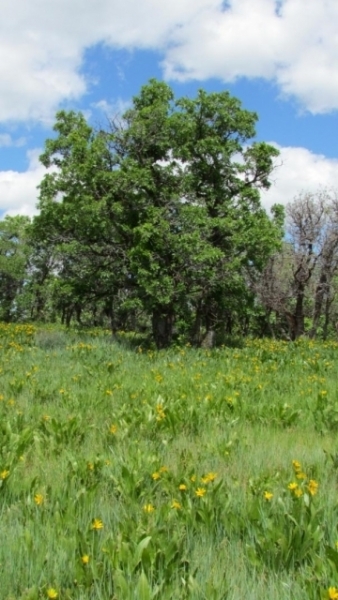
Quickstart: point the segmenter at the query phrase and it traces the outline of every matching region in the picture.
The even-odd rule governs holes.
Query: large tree
[[[256,114],[243,109],[239,101],[227,93],[211,94],[201,91],[195,100],[184,98],[176,101],[170,86],[152,79],[133,100],[132,106],[119,121],[112,121],[107,131],[94,131],[80,113],[58,112],[55,127],[56,137],[47,141],[41,160],[49,170],[40,185],[40,214],[34,221],[35,237],[52,245],[59,256],[58,274],[78,298],[103,301],[110,307],[113,331],[117,326],[116,314],[123,308],[141,307],[151,320],[154,340],[159,348],[170,344],[176,318],[183,318],[192,326],[198,339],[201,327],[207,330],[219,327],[226,312],[234,311],[236,305],[248,301],[247,270],[261,269],[280,241],[281,229],[262,209],[259,198],[259,188],[267,188],[276,150],[264,143],[250,143],[255,134]]]

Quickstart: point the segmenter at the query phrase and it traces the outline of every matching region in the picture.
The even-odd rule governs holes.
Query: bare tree
[[[324,328],[327,332],[332,300],[332,281],[338,269],[338,193],[325,190],[315,193],[302,193],[286,206],[286,223],[285,242],[281,251],[271,258],[260,281],[255,289],[261,303],[268,309],[274,311],[287,322],[290,337],[293,341],[305,332],[305,316],[312,318],[310,335],[314,337],[317,333],[321,318],[324,312],[325,320]]]
[[[311,337],[315,337],[323,311],[325,316],[324,327],[324,337],[326,337],[328,328],[330,313],[330,308],[334,298],[333,287],[333,280],[338,268],[338,198],[337,193],[332,193],[327,199],[325,206],[326,207],[325,222],[321,233],[322,237],[321,251],[318,263],[318,270],[315,290],[312,328],[310,332]]]

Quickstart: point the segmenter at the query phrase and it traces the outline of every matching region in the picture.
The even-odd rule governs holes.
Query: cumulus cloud
[[[18,214],[31,216],[37,213],[36,207],[38,195],[37,187],[46,171],[40,163],[38,158],[41,151],[36,149],[28,152],[29,165],[27,171],[21,172],[11,170],[5,171],[0,171],[0,212],[3,216],[8,214],[13,216]]]
[[[202,80],[212,77],[231,82],[239,77],[262,77],[277,82],[282,93],[296,96],[304,107],[313,112],[323,112],[338,108],[338,29],[338,0],[254,0],[229,0],[226,4],[221,0],[175,0],[165,3],[153,0],[88,0],[85,4],[80,0],[49,0],[48,4],[37,0],[16,0],[15,11],[11,0],[3,0],[0,9],[0,52],[3,59],[0,64],[0,121],[21,120],[48,120],[62,100],[82,97],[88,85],[82,70],[85,49],[101,43],[117,48],[130,48],[157,49],[163,53],[163,69],[166,77],[184,80],[191,78]]]
[[[24,146],[26,143],[26,138],[22,137],[15,139],[9,134],[7,133],[0,133],[0,147],[8,147],[12,146],[19,147]]]
[[[0,147],[7,147],[12,145],[12,139],[10,135],[8,134],[0,134]]]
[[[214,0],[174,0],[170,3],[164,3],[153,0],[128,0],[122,3],[118,0],[87,0],[85,4],[80,0],[51,0],[47,3],[43,3],[39,0],[16,0],[14,11],[12,0],[3,0],[0,9],[0,53],[3,59],[0,63],[0,121],[19,120],[48,120],[61,100],[81,97],[86,90],[87,83],[81,71],[84,50],[100,42],[119,48],[160,48],[169,40],[171,30],[180,23],[185,22],[202,6],[215,3]]]
[[[130,108],[132,104],[131,100],[124,100],[121,98],[117,98],[117,100],[113,102],[108,102],[107,100],[103,99],[97,102],[92,104],[92,107],[95,108],[104,114],[108,118],[120,117]]]
[[[262,192],[261,197],[263,206],[267,209],[270,209],[272,205],[277,203],[284,205],[292,201],[295,197],[304,192],[316,192],[321,189],[333,189],[338,190],[338,159],[331,159],[327,158],[323,155],[312,153],[308,149],[300,147],[281,147],[276,144],[272,143],[280,151],[280,155],[276,162],[276,167],[271,176],[272,184],[271,188],[267,191]]]
[[[240,77],[260,77],[275,81],[283,94],[295,96],[304,107],[315,114],[338,108],[338,73],[336,67],[338,59],[338,4],[336,0],[309,0],[305,3],[301,0],[231,0],[225,9],[220,1],[217,6],[194,15],[192,19],[173,34],[173,42],[167,53],[163,63],[167,77],[184,80],[188,78],[201,79],[216,77],[226,81],[233,81]]]

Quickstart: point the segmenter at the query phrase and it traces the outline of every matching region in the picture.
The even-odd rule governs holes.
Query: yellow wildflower
[[[206,489],[204,488],[199,487],[195,492],[195,495],[198,497],[203,497],[205,495],[206,491]]]
[[[149,503],[143,506],[143,508],[144,512],[149,513],[150,513],[154,512],[155,508],[154,507],[151,503]]]
[[[303,493],[302,489],[298,487],[298,488],[294,490],[294,495],[299,498],[300,497],[304,494]]]
[[[9,477],[10,471],[5,469],[1,472],[0,473],[0,477],[3,481],[4,480]]]
[[[104,529],[103,528],[104,526],[102,520],[97,518],[96,517],[93,521],[91,528],[91,529],[96,530]]]
[[[291,491],[295,491],[298,487],[298,484],[294,482],[293,482],[288,485],[288,489]]]
[[[201,478],[202,482],[205,484],[212,482],[216,479],[217,475],[217,473],[212,472],[208,472],[207,475]]]
[[[43,504],[44,500],[44,496],[41,494],[36,494],[34,497],[34,502],[39,506]]]
[[[81,560],[84,565],[88,564],[90,559],[89,555],[83,555],[81,558]]]
[[[156,408],[157,414],[157,418],[156,416],[157,421],[159,421],[165,419],[166,415],[164,410],[162,404],[157,404]]]
[[[182,507],[180,503],[178,501],[174,500],[171,505],[171,508],[174,509],[181,509]]]
[[[187,486],[184,484],[180,484],[179,486],[179,490],[181,491],[185,491],[187,490]]]
[[[53,588],[49,588],[47,591],[47,597],[52,600],[57,598],[58,596],[58,595],[57,591]]]
[[[296,473],[300,471],[301,471],[301,463],[299,461],[295,460],[292,461],[293,468]]]
[[[110,433],[112,434],[116,434],[117,430],[117,425],[113,424],[112,424],[109,429]]]
[[[335,587],[330,587],[328,590],[328,596],[329,600],[338,600],[338,589]]]
[[[160,473],[158,472],[154,472],[152,475],[152,479],[155,481],[159,479],[160,479]]]
[[[168,468],[166,466],[162,466],[159,470],[160,473],[168,472]]]
[[[273,493],[266,491],[264,493],[264,498],[268,501],[270,501],[273,497]]]
[[[299,479],[306,479],[306,474],[304,472],[300,471],[296,473],[296,478]]]
[[[312,479],[309,481],[308,490],[313,497],[317,492],[318,490],[318,482]]]

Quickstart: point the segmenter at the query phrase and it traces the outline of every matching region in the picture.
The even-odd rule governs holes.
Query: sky
[[[241,100],[243,108],[258,112],[257,139],[273,144],[281,151],[271,177],[272,187],[262,194],[262,203],[268,209],[276,202],[286,204],[302,193],[338,189],[338,0],[173,0],[48,0],[0,0],[0,178],[0,215],[35,214],[38,195],[37,187],[46,172],[39,160],[46,139],[51,136],[56,111],[62,108],[82,111],[92,126],[105,126],[108,118],[124,112],[143,84],[153,77],[165,80],[173,89],[176,97],[195,95],[200,87],[210,92],[227,91]]]

